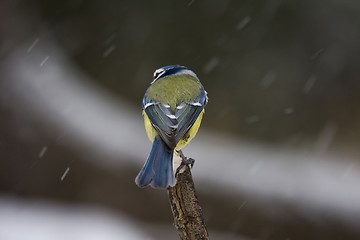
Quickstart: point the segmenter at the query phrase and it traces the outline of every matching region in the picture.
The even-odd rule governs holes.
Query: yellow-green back
[[[159,79],[150,86],[147,92],[147,97],[163,103],[166,103],[170,105],[173,111],[174,111],[176,107],[180,102],[194,100],[200,95],[201,91],[201,84],[195,77],[188,75],[174,75]]]

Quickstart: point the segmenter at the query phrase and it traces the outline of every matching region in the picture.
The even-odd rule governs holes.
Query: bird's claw
[[[191,169],[194,165],[195,161],[195,159],[191,158],[187,158],[180,149],[178,152],[181,158],[181,160],[182,160],[180,165],[176,171],[175,175],[177,175],[181,169],[183,169],[184,166],[190,166]]]

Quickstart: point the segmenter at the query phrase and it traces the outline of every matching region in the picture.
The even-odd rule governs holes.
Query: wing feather
[[[205,91],[202,89],[200,96],[193,101],[183,102],[179,103],[176,108],[175,113],[167,103],[161,103],[154,100],[147,99],[145,94],[143,101],[143,107],[153,126],[157,131],[166,144],[170,149],[174,149],[180,140],[192,126],[207,103],[207,99]]]

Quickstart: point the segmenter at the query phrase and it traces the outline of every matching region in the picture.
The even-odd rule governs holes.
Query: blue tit
[[[136,184],[140,187],[144,187],[150,185],[155,188],[165,188],[176,185],[176,180],[173,168],[173,155],[174,151],[180,151],[196,134],[200,126],[204,112],[204,108],[207,103],[207,94],[195,73],[186,67],[178,65],[161,67],[154,72],[154,79],[151,83],[144,96],[142,105],[143,109],[144,124],[149,139],[153,142],[151,151],[145,164],[135,179]]]

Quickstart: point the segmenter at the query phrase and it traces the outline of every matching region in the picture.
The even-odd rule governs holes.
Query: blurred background
[[[173,0],[169,1],[101,1],[97,0],[39,1],[2,0],[0,6],[0,239],[178,239],[174,228],[166,191],[137,188],[133,180],[144,163],[151,148],[142,123],[141,101],[156,69],[166,65],[179,64],[187,66],[196,72],[210,96],[202,126],[196,138],[184,150],[185,155],[196,159],[192,173],[211,239],[360,239],[360,152],[359,148],[360,126],[360,2],[351,0],[317,1],[248,0],[242,1]]]

